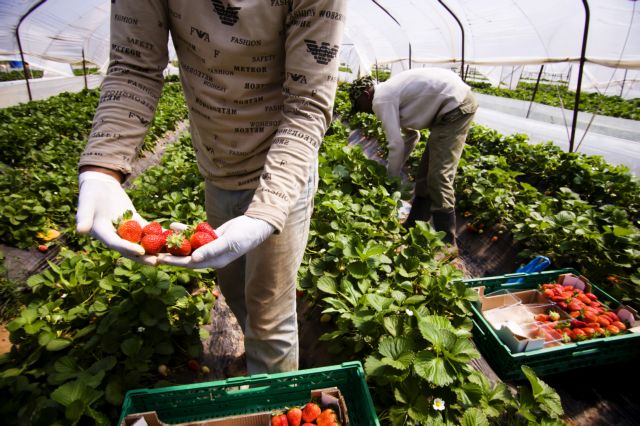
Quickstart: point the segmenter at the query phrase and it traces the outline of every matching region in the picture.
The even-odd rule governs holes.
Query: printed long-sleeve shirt
[[[128,174],[153,117],[163,84],[162,72],[168,63],[168,39],[171,34],[179,63],[181,80],[189,110],[192,140],[200,173],[217,187],[229,190],[257,189],[246,215],[265,220],[281,231],[289,211],[307,182],[311,163],[316,160],[317,152],[331,118],[338,73],[338,52],[345,23],[346,0],[113,0],[111,6],[111,53],[109,70],[101,88],[101,95],[90,138],[78,164],[106,167]]]
[[[431,127],[438,118],[459,106],[472,89],[456,74],[448,69],[438,68],[419,68],[402,72],[375,86],[372,108],[376,116],[381,122],[387,139],[389,151],[388,159],[389,171],[399,174],[404,156],[404,141],[402,135],[402,129],[413,129],[418,130]]]

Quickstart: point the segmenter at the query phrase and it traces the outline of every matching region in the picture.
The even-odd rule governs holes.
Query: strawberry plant
[[[77,200],[77,165],[80,153],[91,129],[91,123],[99,95],[97,90],[85,91],[78,94],[65,93],[44,101],[37,101],[0,110],[0,166],[2,170],[0,180],[0,242],[23,249],[34,245],[34,235],[48,223],[52,223],[62,230],[73,225],[73,213]],[[174,127],[176,122],[186,118],[186,109],[179,84],[165,84],[155,120],[151,123],[144,148],[152,149],[158,137]]]
[[[450,403],[445,420],[458,424],[463,417],[494,418],[509,416],[522,422],[518,402],[501,386],[474,386],[481,381],[481,375],[470,368],[470,361],[480,356],[471,343],[471,326],[467,305],[478,296],[460,283],[461,272],[450,265],[446,257],[437,257],[442,247],[442,233],[436,233],[429,225],[421,223],[409,232],[403,231],[397,218],[401,194],[398,181],[387,179],[382,166],[366,158],[360,148],[347,145],[345,134],[334,122],[331,135],[326,138],[319,154],[320,180],[305,259],[299,273],[299,284],[309,302],[320,307],[327,322],[336,328],[320,337],[329,344],[329,350],[342,359],[365,359],[365,369],[381,419],[393,424],[417,424],[442,419],[441,414],[430,404],[442,398]],[[557,413],[544,414],[537,412],[540,418],[557,419]],[[531,407],[536,410],[542,402],[537,401]],[[481,403],[485,411],[476,410]]]
[[[198,358],[202,350],[199,326],[208,321],[213,298],[209,291],[194,291],[207,285],[205,276],[195,272],[183,271],[176,275],[173,268],[155,268],[141,265],[121,257],[109,250],[101,249],[96,242],[88,252],[78,254],[63,249],[59,264],[50,263],[50,269],[29,279],[28,284],[32,292],[25,301],[25,308],[6,327],[11,333],[12,351],[0,359],[0,389],[13,397],[0,400],[0,412],[6,416],[8,424],[52,424],[56,423],[75,424],[90,421],[95,424],[110,424],[117,417],[125,390],[156,385],[156,366],[163,364],[173,367],[182,364],[184,359]],[[182,274],[190,275],[185,282]]]
[[[579,110],[604,115],[636,120],[640,119],[638,112],[640,105],[640,99],[625,99],[619,96],[610,96],[584,92],[581,96]],[[535,101],[540,103],[572,110],[575,103],[575,92],[570,91],[566,85],[550,84],[543,83],[538,86]],[[491,95],[523,100],[531,101],[535,83],[520,81],[515,90],[492,87],[485,83],[477,83],[469,81],[474,91]]]

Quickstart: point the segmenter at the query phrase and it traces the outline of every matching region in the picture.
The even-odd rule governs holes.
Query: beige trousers
[[[216,271],[220,289],[243,331],[248,374],[294,371],[298,369],[299,362],[298,333],[296,306],[296,288],[297,274],[307,242],[314,197],[317,186],[317,165],[316,161],[306,187],[290,212],[286,223],[281,233],[272,235],[263,244],[227,266]],[[214,228],[245,212],[253,196],[253,190],[241,191],[230,191],[217,188],[209,182],[205,182],[206,209],[209,222]]]
[[[455,207],[455,200],[454,181],[458,165],[467,135],[477,109],[478,105],[474,95],[470,93],[460,106],[438,118],[430,128],[430,134],[416,174],[415,192],[418,197],[428,198],[431,202],[431,211],[446,211]]]

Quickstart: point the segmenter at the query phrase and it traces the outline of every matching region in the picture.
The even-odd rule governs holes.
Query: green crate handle
[[[572,357],[580,357],[598,354],[600,352],[601,352],[600,348],[592,348],[582,351],[578,351],[571,353]]]
[[[473,325],[473,329],[480,333],[483,336],[481,337],[485,337],[485,333],[484,331],[475,320],[472,320]]]

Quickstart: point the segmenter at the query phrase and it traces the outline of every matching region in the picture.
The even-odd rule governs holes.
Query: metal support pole
[[[622,84],[621,82],[621,86],[620,95],[618,96],[622,97],[623,95],[624,85],[626,80],[628,69],[625,69]]]
[[[534,102],[535,98],[539,85],[543,71],[544,65],[541,65],[534,88],[532,96],[526,117],[527,118],[529,118],[533,102]]]
[[[574,106],[572,126],[569,144],[569,152],[573,152],[576,128],[577,124],[578,112],[581,90],[582,81],[584,65],[586,60],[586,51],[590,14],[589,8],[587,0],[582,0],[585,11],[585,25],[584,29],[581,53],[576,92]]]
[[[25,15],[20,18],[16,27],[15,33],[21,59],[23,66],[23,72],[25,75],[26,86],[27,88],[29,100],[30,102],[32,99],[32,95],[25,65],[26,64],[24,56],[24,52],[22,46],[19,31],[20,26],[24,19],[37,8],[47,0],[42,0],[36,4],[29,9]]]
[[[465,80],[464,70],[465,64],[465,35],[464,28],[461,22],[458,18],[442,0],[437,0],[453,17],[457,23],[461,31],[461,62],[460,75],[463,80]]]
[[[85,57],[84,48],[82,48],[82,62],[84,81],[85,89],[88,89],[87,74],[86,64]]]

